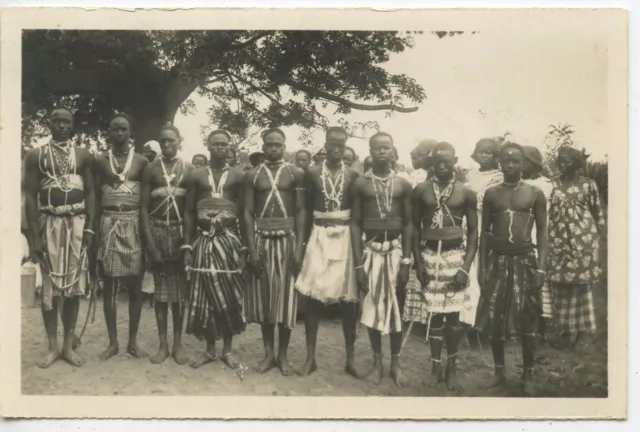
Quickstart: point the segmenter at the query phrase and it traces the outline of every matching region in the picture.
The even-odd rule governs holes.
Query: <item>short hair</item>
[[[304,153],[310,158],[308,159],[312,159],[312,157],[311,152],[305,149],[301,149],[297,151],[296,152],[294,156],[296,156],[300,153]]]
[[[120,118],[126,120],[131,130],[133,127],[133,120],[131,116],[125,113],[120,112],[116,112],[109,118],[108,125],[112,125],[111,124],[115,119]]]
[[[234,159],[237,155],[237,150],[236,146],[232,145],[230,145],[228,149],[228,151],[232,152],[234,157]]]
[[[272,128],[270,128],[263,132],[262,135],[263,142],[264,142],[267,136],[273,133],[276,133],[282,136],[282,138],[286,140],[286,136],[284,132],[280,129],[276,127]]]
[[[325,137],[328,138],[331,133],[340,133],[344,135],[348,140],[349,136],[349,135],[347,131],[342,127],[336,126],[332,126],[334,127],[329,127],[326,131]]]
[[[161,131],[169,130],[173,131],[177,136],[179,138],[181,138],[181,135],[179,129],[174,125],[168,122],[160,128],[159,133],[163,132]]]
[[[433,152],[432,154],[434,155],[439,152],[450,152],[455,156],[456,154],[455,149],[453,145],[447,142],[440,142],[435,145],[432,151]]]
[[[195,159],[199,157],[204,159],[205,163],[209,162],[208,161],[208,159],[206,155],[202,154],[195,154],[192,159],[192,162],[196,160]]]
[[[215,130],[210,133],[209,134],[207,138],[207,144],[213,136],[219,134],[221,134],[227,137],[231,143],[232,138],[230,133],[225,130],[221,129],[216,129],[218,130]]]
[[[356,160],[358,159],[358,155],[355,150],[351,147],[350,146],[346,146],[344,150],[345,152],[348,151],[352,152],[354,156],[354,160]]]
[[[512,142],[507,142],[503,144],[501,149],[500,150],[500,154],[501,154],[506,150],[511,149],[509,148],[517,149],[524,157],[524,151],[523,147],[519,144]]]
[[[393,138],[390,134],[386,132],[380,131],[373,135],[369,140],[369,144],[371,147],[371,145],[376,138],[382,136],[387,136],[391,141],[393,144]]]
[[[71,113],[72,119],[76,120],[75,119],[75,113],[70,109],[64,106],[56,106],[49,112],[49,116],[52,116],[55,111],[62,111],[60,110],[67,111],[70,115]]]

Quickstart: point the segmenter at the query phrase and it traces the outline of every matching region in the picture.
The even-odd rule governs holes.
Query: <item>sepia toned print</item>
[[[2,137],[6,150],[2,186],[3,206],[2,223],[11,240],[3,245],[2,287],[21,285],[21,297],[12,289],[3,308],[2,409],[7,416],[177,418],[620,418],[626,416],[626,289],[610,290],[610,286],[626,287],[626,260],[614,252],[626,249],[626,13],[618,10],[425,10],[384,12],[348,10],[92,11],[56,8],[2,11]],[[104,410],[94,409],[94,396],[106,397]],[[21,253],[7,243],[23,245]]]

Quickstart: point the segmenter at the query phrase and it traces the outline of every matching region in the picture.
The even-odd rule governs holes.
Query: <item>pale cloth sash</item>
[[[327,260],[343,261],[351,255],[350,246],[350,231],[349,226],[343,226],[321,227],[314,225],[313,230],[317,235],[312,234],[318,242],[313,246],[309,243],[308,247],[317,247],[323,250],[322,254]],[[351,217],[351,209],[343,210],[329,212],[325,212],[313,211],[314,220],[318,219],[348,221]]]

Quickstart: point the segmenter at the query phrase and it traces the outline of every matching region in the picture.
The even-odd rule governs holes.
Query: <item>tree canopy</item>
[[[83,137],[102,138],[109,117],[115,112],[127,112],[133,116],[137,146],[154,137],[161,125],[173,120],[178,110],[188,114],[196,107],[190,97],[195,93],[212,100],[208,113],[211,123],[228,130],[242,141],[251,127],[286,126],[298,125],[306,129],[327,126],[326,110],[343,117],[342,125],[352,129],[372,126],[368,124],[350,124],[343,118],[354,110],[397,112],[413,112],[426,97],[424,89],[410,76],[389,73],[384,67],[392,55],[410,49],[414,44],[412,32],[353,31],[121,31],[31,30],[23,32],[22,126],[23,144],[27,145],[46,134],[44,119],[54,105],[65,104],[76,111],[76,132]]]

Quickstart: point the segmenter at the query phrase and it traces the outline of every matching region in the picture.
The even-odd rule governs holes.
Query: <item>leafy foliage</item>
[[[46,135],[44,117],[54,105],[68,105],[77,112],[77,132],[94,140],[103,139],[107,121],[115,110],[133,114],[138,143],[152,138],[162,124],[173,119],[178,110],[185,114],[194,113],[195,105],[189,97],[193,92],[210,99],[212,104],[207,113],[211,123],[228,130],[241,142],[249,138],[253,129],[274,126],[301,126],[306,129],[327,127],[327,114],[347,115],[354,110],[371,110],[393,112],[412,112],[418,109],[405,104],[420,104],[426,97],[424,90],[412,77],[387,72],[383,67],[393,54],[400,53],[414,46],[412,32],[374,31],[122,31],[31,30],[23,33],[22,127],[24,144],[28,145]],[[364,125],[351,125],[355,132]]]
[[[549,130],[546,135],[544,141],[545,145],[543,155],[543,161],[544,167],[551,177],[557,177],[557,171],[555,162],[558,149],[562,146],[568,146],[575,147],[575,143],[573,139],[573,135],[575,132],[573,126],[567,123],[560,123],[557,125],[549,125]]]

